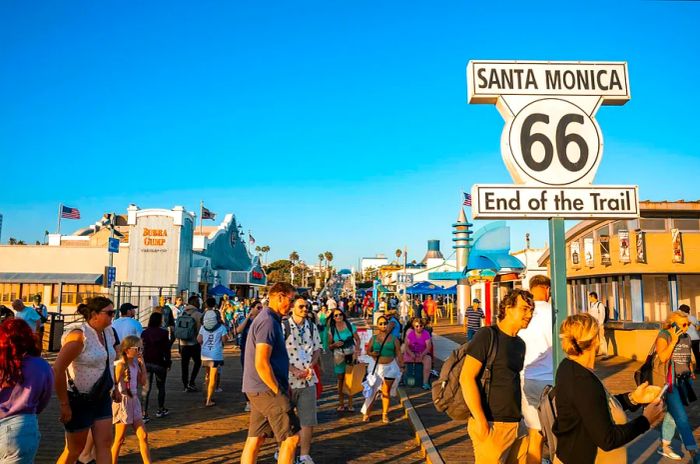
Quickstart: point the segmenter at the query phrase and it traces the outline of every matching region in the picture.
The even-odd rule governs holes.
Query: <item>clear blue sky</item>
[[[627,60],[629,65],[632,100],[623,107],[603,107],[596,115],[605,137],[605,152],[595,183],[639,184],[641,199],[699,200],[700,153],[697,148],[699,92],[700,2],[582,2],[579,8],[559,1],[535,7],[531,3],[370,1],[264,2],[238,0],[233,2],[122,2],[105,1],[47,2],[7,1],[0,3],[0,153],[4,183],[0,200],[0,213],[4,214],[3,239],[41,240],[45,229],[55,230],[58,202],[80,208],[83,220],[64,222],[64,232],[93,223],[106,211],[124,212],[130,202],[145,208],[181,205],[197,211],[201,200],[216,213],[234,212],[259,243],[271,246],[270,258],[285,257],[295,248],[308,262],[327,249],[333,251],[340,266],[356,265],[358,258],[409,246],[409,259],[422,259],[428,238],[441,238],[444,252],[451,246],[450,225],[458,214],[460,191],[476,183],[511,183],[498,149],[503,122],[493,105],[466,105],[465,67],[469,59],[576,60]],[[513,248],[522,248],[524,232],[531,231],[534,246],[546,244],[546,222],[512,222]]]

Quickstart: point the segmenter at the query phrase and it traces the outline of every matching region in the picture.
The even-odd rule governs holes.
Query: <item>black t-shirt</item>
[[[526,347],[524,341],[518,336],[512,337],[497,329],[498,337],[498,347],[492,371],[488,405],[485,401],[485,394],[478,380],[482,401],[482,407],[488,421],[507,422],[518,422],[521,418],[521,401],[520,372],[523,368],[525,351]],[[491,339],[490,327],[481,327],[474,336],[467,348],[467,354],[482,363],[482,372],[486,362]]]

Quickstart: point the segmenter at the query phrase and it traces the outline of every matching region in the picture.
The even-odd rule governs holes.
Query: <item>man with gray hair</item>
[[[19,319],[23,319],[30,327],[34,333],[38,333],[41,320],[41,318],[33,307],[26,307],[21,299],[17,299],[12,302],[12,307],[15,312],[15,317]]]

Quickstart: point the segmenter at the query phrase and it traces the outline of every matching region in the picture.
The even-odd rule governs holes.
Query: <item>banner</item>
[[[601,235],[599,239],[600,240],[600,244],[601,264],[605,266],[611,265],[610,246],[610,237],[606,235]]]
[[[619,259],[621,263],[630,263],[630,251],[629,230],[621,230],[618,232],[619,244]]]
[[[585,262],[587,266],[592,267],[594,266],[594,243],[593,238],[584,238],[584,246]]]
[[[645,232],[637,229],[636,236],[636,263],[647,263],[646,257],[645,236]]]
[[[570,244],[570,257],[572,265],[577,268],[580,267],[580,243],[579,241],[575,241]]]
[[[673,258],[672,263],[683,263],[684,259],[683,253],[682,238],[681,232],[676,228],[671,229],[673,252]]]

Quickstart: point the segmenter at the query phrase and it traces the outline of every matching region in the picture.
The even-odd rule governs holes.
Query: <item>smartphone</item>
[[[669,384],[665,384],[659,394],[657,398],[657,399],[662,398],[668,389],[669,388]]]
[[[682,331],[680,327],[678,326],[676,322],[672,322],[671,325],[675,330],[676,332],[680,332]]]

